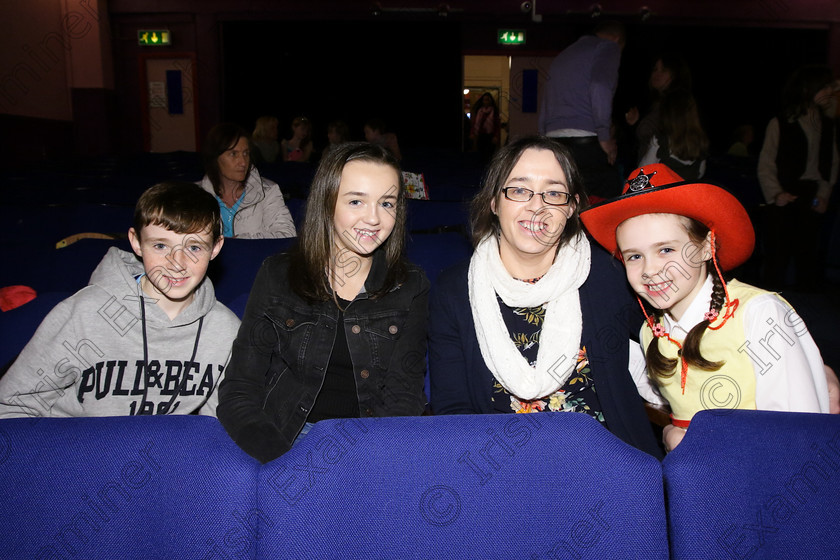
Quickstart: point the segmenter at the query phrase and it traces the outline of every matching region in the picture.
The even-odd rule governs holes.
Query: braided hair
[[[713,284],[712,294],[709,311],[704,320],[693,327],[687,335],[679,352],[685,363],[692,367],[706,371],[717,371],[724,365],[724,361],[712,362],[703,357],[700,351],[700,340],[712,321],[711,317],[716,317],[721,311],[726,303],[726,292],[724,280],[717,272],[713,259],[705,261],[707,272],[711,276]],[[649,372],[656,377],[667,378],[672,376],[676,372],[679,360],[666,358],[660,351],[658,338],[654,338],[647,348],[646,357]],[[700,222],[691,218],[681,217],[681,221],[686,229],[690,239],[696,243],[704,242],[710,232],[709,228]],[[661,319],[663,310],[654,310],[657,321]]]

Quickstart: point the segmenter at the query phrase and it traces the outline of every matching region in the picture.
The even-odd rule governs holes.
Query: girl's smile
[[[345,165],[342,173],[333,219],[337,255],[348,251],[363,260],[369,259],[371,254],[389,237],[394,228],[399,185],[399,177],[394,169],[386,165],[365,161],[351,161]]]
[[[645,288],[651,297],[665,297],[669,291],[672,287],[673,283],[669,281],[655,283],[649,284],[645,284]]]
[[[684,218],[675,214],[644,214],[625,220],[616,228],[616,239],[620,253],[624,261],[628,280],[634,291],[656,308],[668,311],[677,321],[702,287],[707,275],[706,261],[712,256],[708,239],[699,244],[690,238]]]

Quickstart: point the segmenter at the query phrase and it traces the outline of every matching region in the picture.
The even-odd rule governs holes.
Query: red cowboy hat
[[[755,241],[755,232],[746,210],[734,196],[721,187],[712,184],[686,181],[664,164],[653,164],[633,171],[628,178],[622,195],[586,210],[581,215],[583,224],[596,241],[617,256],[616,228],[624,221],[635,216],[652,213],[672,213],[696,219],[714,231],[719,248],[716,252],[718,262],[723,270],[730,270],[745,262],[753,252]]]

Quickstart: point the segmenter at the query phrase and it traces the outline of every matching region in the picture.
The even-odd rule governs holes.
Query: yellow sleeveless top
[[[755,409],[756,380],[752,362],[746,350],[746,341],[744,323],[744,307],[751,298],[768,292],[732,279],[727,285],[730,298],[739,300],[738,308],[719,330],[707,329],[701,338],[700,349],[702,356],[712,362],[723,361],[724,365],[718,371],[705,371],[690,366],[687,373],[684,393],[681,388],[680,361],[670,377],[652,376],[662,395],[670,404],[673,417],[676,421],[689,422],[697,411],[708,409]],[[678,347],[665,338],[657,338],[661,354],[670,359],[678,358]],[[642,345],[645,351],[655,338],[650,326],[646,324],[641,331]]]

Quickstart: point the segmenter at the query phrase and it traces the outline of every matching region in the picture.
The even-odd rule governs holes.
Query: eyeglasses
[[[502,190],[507,199],[518,202],[526,202],[532,199],[535,194],[539,194],[542,198],[544,203],[553,206],[563,206],[568,205],[571,197],[570,193],[559,191],[548,191],[537,193],[529,189],[518,187],[507,187]]]

